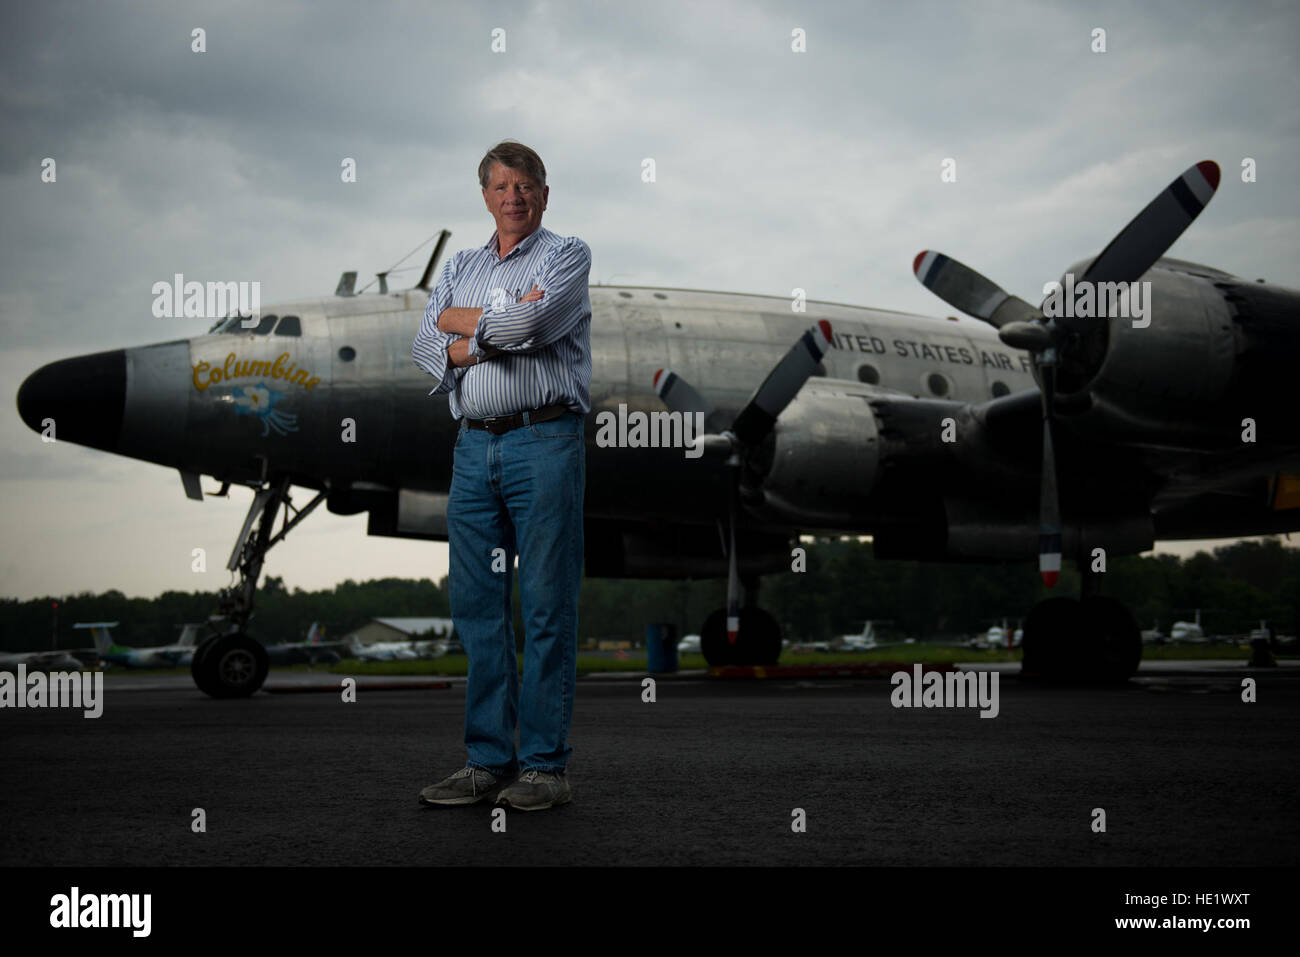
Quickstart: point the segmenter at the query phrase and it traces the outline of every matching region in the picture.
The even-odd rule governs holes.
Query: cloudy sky
[[[923,247],[951,253],[1025,297],[1101,246],[1178,173],[1201,158],[1217,159],[1226,174],[1216,199],[1171,252],[1249,277],[1300,287],[1300,194],[1295,187],[1300,141],[1300,9],[1289,3],[472,3],[110,2],[13,6],[0,41],[0,200],[5,214],[0,262],[0,386],[12,398],[26,375],[55,358],[200,334],[207,322],[153,318],[151,284],[173,276],[260,279],[263,303],[331,293],[341,270],[359,269],[363,282],[440,228],[452,229],[451,250],[485,242],[492,230],[474,176],[482,152],[502,137],[523,140],[543,155],[552,192],[545,225],[584,238],[593,250],[593,281],[788,294],[798,285],[814,298],[941,315],[947,310],[911,277],[911,258]],[[0,595],[25,597],[117,588],[131,595],[218,587],[250,493],[190,503],[175,472],[63,443],[46,445],[18,419],[13,403],[1,420]],[[266,571],[306,589],[348,578],[444,575],[447,546],[365,537],[365,516],[341,518],[320,510],[271,552]],[[190,571],[190,548],[208,547],[209,572]],[[341,183],[342,158],[357,159],[358,182]],[[57,160],[57,183],[41,183],[43,158]],[[1256,160],[1258,182],[1241,182],[1242,158]],[[940,182],[943,159],[956,160],[957,183]],[[657,182],[641,182],[643,159],[655,159]],[[193,29],[206,31],[206,53],[191,51]],[[791,51],[793,30],[806,32],[806,53]],[[1105,29],[1105,53],[1092,52],[1094,29]],[[505,52],[492,52],[494,29],[504,30]]]

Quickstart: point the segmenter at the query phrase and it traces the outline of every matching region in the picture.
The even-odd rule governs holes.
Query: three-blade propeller
[[[820,320],[803,333],[771,371],[727,428],[720,433],[701,436],[705,451],[724,454],[728,468],[727,522],[728,526],[728,575],[726,624],[728,641],[734,645],[738,638],[740,617],[738,560],[735,536],[742,460],[745,452],[758,446],[772,431],[778,418],[818,367],[830,346],[832,333],[829,321]],[[706,420],[714,416],[715,410],[689,382],[667,369],[659,369],[654,375],[653,384],[657,394],[672,412],[702,413]]]
[[[999,338],[1010,347],[1030,352],[1041,387],[1043,418],[1043,448],[1040,496],[1040,575],[1049,588],[1057,582],[1061,565],[1061,524],[1056,465],[1052,437],[1056,385],[1055,374],[1061,354],[1072,342],[1067,334],[1083,332],[1088,319],[1062,316],[1048,319],[1041,307],[1034,307],[958,261],[936,252],[924,250],[915,257],[912,269],[920,282],[950,305],[999,329]],[[1206,160],[1189,167],[1122,229],[1093,261],[1076,285],[1087,283],[1133,283],[1152,267],[1207,205],[1219,185],[1220,171],[1216,163]]]

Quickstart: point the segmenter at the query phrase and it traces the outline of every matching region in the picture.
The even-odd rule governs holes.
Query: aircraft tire
[[[780,629],[773,615],[760,608],[742,608],[740,614],[740,631],[735,647],[728,641],[726,631],[726,608],[720,608],[711,613],[701,630],[701,650],[711,668],[729,665],[776,665],[781,651]]]
[[[203,640],[196,648],[192,656],[190,667],[193,680],[199,689],[210,696],[217,696],[210,688],[209,674],[203,665],[203,659],[218,639],[217,635]]]
[[[781,642],[779,625],[771,614],[760,608],[742,609],[738,641],[740,645],[739,654],[743,663],[752,665],[769,666],[777,664],[781,650]]]
[[[1126,681],[1136,673],[1142,654],[1141,630],[1133,616],[1124,604],[1108,596],[1093,596],[1083,600],[1082,608],[1088,646],[1087,676],[1094,680],[1117,682]]]
[[[196,682],[202,691],[215,698],[227,699],[252,696],[262,685],[270,668],[266,651],[259,642],[242,633],[236,633],[218,637],[205,644],[206,650],[202,655],[196,653],[192,667]]]
[[[1080,613],[1080,601],[1065,597],[1053,597],[1036,603],[1025,620],[1022,644],[1022,675],[1052,680],[1061,680],[1076,677],[1085,653],[1085,633]]]

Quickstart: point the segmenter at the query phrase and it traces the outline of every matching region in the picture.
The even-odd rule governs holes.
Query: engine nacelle
[[[808,527],[824,526],[843,529],[862,525],[868,497],[878,477],[880,452],[878,424],[868,403],[869,392],[855,390],[851,383],[811,380],[777,420],[773,434],[749,463],[761,477],[761,502],[746,499],[747,510],[766,520]]]
[[[1245,282],[1207,267],[1164,260],[1143,277],[1151,283],[1145,318],[1093,318],[1072,323],[1083,334],[1063,348],[1056,409],[1059,415],[1080,431],[1114,442],[1211,450],[1239,446],[1241,416],[1266,416],[1276,404],[1267,390],[1287,391],[1285,374],[1279,382],[1277,362],[1294,356],[1300,340],[1294,321],[1300,300],[1293,291]],[[1274,428],[1270,438],[1283,439]],[[1087,323],[1103,324],[1090,331]]]

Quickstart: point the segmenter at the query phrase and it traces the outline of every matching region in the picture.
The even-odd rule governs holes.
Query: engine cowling
[[[1300,307],[1300,293],[1247,282],[1209,268],[1164,259],[1143,277],[1150,283],[1146,318],[1097,318],[1073,325],[1081,331],[1062,347],[1056,413],[1082,432],[1113,441],[1151,446],[1213,450],[1240,447],[1241,418],[1268,416],[1289,389],[1279,361],[1293,359],[1300,347],[1300,334],[1293,320]],[[1271,430],[1272,439],[1289,440],[1298,430],[1288,422],[1279,420],[1282,431]]]
[[[770,436],[747,463],[747,482],[742,484],[742,495],[749,511],[766,520],[808,527],[852,528],[863,524],[868,498],[878,478],[880,454],[879,429],[866,391],[853,388],[853,384],[812,380],[785,410]]]

